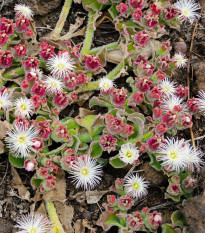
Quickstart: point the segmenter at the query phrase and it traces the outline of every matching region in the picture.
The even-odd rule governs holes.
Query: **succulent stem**
[[[95,28],[95,19],[94,17],[95,11],[94,11],[91,9],[89,9],[88,16],[88,21],[87,28],[84,41],[83,43],[83,47],[82,48],[81,53],[85,54],[89,54],[90,49],[91,47],[94,34]]]
[[[72,3],[72,0],[65,0],[64,6],[63,7],[58,21],[53,31],[51,32],[50,37],[53,37],[51,38],[56,39],[60,37],[60,34],[63,28],[68,14]]]
[[[107,44],[107,45],[94,48],[89,51],[89,55],[91,55],[95,54],[100,51],[100,48],[101,50],[104,46],[107,50],[110,50],[118,48],[119,46],[118,42],[112,42],[114,43]]]
[[[46,205],[46,207],[49,217],[50,220],[53,225],[52,227],[52,231],[50,232],[55,233],[65,233],[65,232],[61,224],[57,214],[56,211],[55,207],[53,202],[47,202]]]

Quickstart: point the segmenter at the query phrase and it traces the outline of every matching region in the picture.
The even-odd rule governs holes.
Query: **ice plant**
[[[164,94],[168,96],[169,95],[171,95],[175,93],[176,91],[176,83],[174,81],[170,81],[169,78],[166,78],[159,83],[159,88]]]
[[[30,118],[31,114],[32,116],[34,112],[33,113],[34,108],[31,100],[25,97],[20,97],[20,98],[15,100],[14,102],[14,106],[15,112],[16,115],[24,118],[25,117]]]
[[[102,93],[109,93],[107,92],[111,91],[114,86],[114,85],[113,81],[107,78],[103,78],[99,80],[99,88]]]
[[[60,78],[62,78],[66,77],[69,73],[71,71],[74,69],[74,66],[70,57],[62,54],[58,54],[60,55],[55,55],[47,60],[47,66],[48,68],[51,72],[51,74]]]
[[[87,155],[83,155],[83,156],[78,158],[77,162],[72,165],[71,176],[75,185],[76,185],[76,188],[82,187],[83,189],[87,190],[95,188],[99,183],[101,179],[102,173],[102,169],[101,165],[97,165],[96,160],[91,158]]]
[[[168,112],[168,111],[185,112],[186,112],[186,107],[184,103],[183,105],[183,99],[180,98],[174,95],[169,95],[171,96],[165,97],[162,101],[161,108]]]
[[[198,98],[194,101],[197,102],[198,102],[198,106],[199,110],[203,112],[205,116],[205,92],[203,90],[198,92]]]
[[[11,107],[13,103],[12,102],[11,94],[7,92],[9,91],[5,90],[4,91],[0,93],[0,109],[5,111],[7,109]]]
[[[132,197],[138,199],[136,200],[140,200],[143,197],[147,195],[148,191],[147,189],[148,187],[149,182],[145,181],[145,179],[144,177],[140,177],[136,172],[135,176],[134,174],[131,174],[124,179],[125,192]]]
[[[18,231],[18,233],[46,233],[50,231],[51,229],[51,224],[48,219],[43,216],[45,215],[39,214],[34,213],[36,214],[32,213],[22,216],[22,219],[17,221],[17,225],[15,225],[15,228],[17,228],[21,231]]]
[[[31,9],[29,8],[31,7],[29,7],[24,4],[16,4],[14,8],[14,9],[16,12],[17,17],[19,17],[23,16],[29,19],[32,19],[33,13]]]
[[[171,170],[169,171],[173,171],[180,172],[178,171],[183,170],[186,168],[187,164],[186,155],[185,157],[186,148],[184,142],[184,140],[180,140],[172,138],[167,138],[165,141],[165,143],[161,144],[158,150],[159,156],[157,156],[158,161],[162,161],[161,165],[167,169]]]
[[[20,157],[24,158],[28,157],[31,152],[34,151],[33,147],[33,139],[37,137],[38,132],[36,128],[33,126],[28,127],[22,126],[14,126],[14,127],[9,133],[8,131],[8,136],[6,136],[4,140],[5,140],[7,147],[8,147],[11,154],[16,157]]]
[[[127,163],[132,164],[138,160],[139,156],[139,150],[134,146],[135,145],[131,143],[127,143],[122,145],[120,151],[119,150],[119,155],[120,161],[121,159],[124,163],[129,164]]]
[[[189,20],[190,22],[191,23],[192,23],[201,16],[200,15],[200,14],[196,12],[200,9],[200,5],[194,0],[179,0],[173,5],[178,11],[178,17],[183,21]]]
[[[173,58],[173,61],[176,67],[179,68],[183,68],[187,66],[188,59],[181,53],[176,53]]]
[[[62,92],[63,88],[63,82],[59,79],[56,77],[50,76],[46,76],[45,80],[43,82],[45,85],[46,91],[51,95],[59,93],[57,92]]]

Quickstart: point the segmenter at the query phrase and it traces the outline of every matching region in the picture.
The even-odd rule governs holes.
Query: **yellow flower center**
[[[87,176],[89,174],[89,170],[87,168],[83,168],[81,171],[81,173],[83,176]]]
[[[167,86],[164,86],[163,89],[165,93],[168,93],[170,90],[171,89]]]
[[[140,186],[139,183],[135,182],[133,183],[133,187],[135,190],[139,190]]]
[[[102,88],[108,88],[109,86],[109,84],[108,83],[104,83],[102,86],[104,87]]]
[[[133,154],[132,152],[128,150],[125,154],[126,157],[130,158],[134,155]]]
[[[60,62],[57,66],[58,68],[63,70],[64,68],[65,70],[65,65],[61,63]]]
[[[26,141],[26,137],[25,136],[21,136],[18,138],[18,142],[21,144],[24,144]]]
[[[181,11],[184,16],[189,17],[190,14],[188,10],[186,9],[182,9]]]
[[[20,107],[23,111],[27,110],[27,108],[25,104],[21,104]]]
[[[34,227],[32,227],[29,231],[29,233],[38,233],[38,230]]]
[[[53,81],[52,83],[51,81],[51,86],[53,87],[57,87],[57,83]]]
[[[176,152],[172,152],[171,151],[170,156],[172,159],[176,159],[178,156]]]
[[[4,106],[4,102],[2,101],[0,101],[0,107]]]

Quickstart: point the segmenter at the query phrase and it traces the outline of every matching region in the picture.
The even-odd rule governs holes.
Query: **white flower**
[[[198,92],[198,96],[197,100],[199,103],[199,110],[203,111],[205,115],[205,92],[204,91],[200,91]]]
[[[48,59],[47,64],[48,69],[52,72],[50,73],[60,78],[62,78],[66,77],[69,73],[70,71],[74,69],[74,67],[70,58],[71,57],[61,54],[57,55],[59,56],[55,55],[52,58]]]
[[[57,94],[58,92],[62,92],[63,88],[63,82],[57,78],[50,76],[46,76],[46,79],[43,81],[45,85],[46,89],[46,91],[50,94]]]
[[[150,183],[144,180],[145,179],[144,177],[140,177],[138,174],[134,175],[135,174],[130,174],[129,176],[124,179],[125,191],[127,194],[134,198],[138,199],[138,200],[142,198],[142,197],[147,195],[148,191],[147,192],[148,183]]]
[[[91,158],[87,155],[86,155],[79,158],[78,158],[77,162],[72,165],[71,170],[73,181],[75,183],[76,187],[77,188],[81,187],[85,189],[86,190],[92,189],[98,185],[101,179],[100,177],[102,174],[102,169],[101,165],[97,165],[96,160]]]
[[[0,109],[5,110],[12,106],[11,97],[9,93],[8,93],[5,89],[1,95],[0,93]]]
[[[18,220],[17,223],[17,225],[15,225],[15,228],[17,228],[21,230],[16,233],[46,233],[50,232],[51,228],[51,225],[48,219],[46,218],[41,214],[37,214],[31,213],[32,214],[24,215],[22,218],[22,220]]]
[[[175,106],[178,106],[182,108],[182,111],[180,112],[186,112],[187,110],[186,105],[182,103],[183,101],[184,100],[174,95],[171,95],[167,97],[162,100],[161,107],[162,109],[168,112],[169,111],[173,111]]]
[[[16,12],[17,16],[21,16],[19,17],[23,16],[27,18],[28,19],[32,19],[33,13],[31,9],[27,6],[24,4],[16,4],[14,8],[14,9]]]
[[[182,53],[176,53],[173,58],[173,61],[176,67],[179,68],[183,67],[183,68],[187,66],[188,59],[186,58],[185,57]]]
[[[168,79],[170,78],[165,78],[165,79],[161,81],[159,85],[159,89],[166,95],[170,95],[175,93],[176,91],[176,84],[173,80],[172,82]]]
[[[99,81],[99,89],[104,92],[106,92],[110,90],[114,85],[112,80],[107,78],[101,78]]]
[[[127,163],[133,164],[137,159],[138,161],[139,155],[139,150],[134,146],[135,145],[131,143],[127,143],[122,145],[120,151],[119,150],[119,155],[120,161],[121,159],[124,163],[129,164]]]
[[[40,79],[41,80],[43,76],[43,73],[40,69],[36,68],[32,68],[29,73],[34,77],[36,77],[36,79]]]
[[[159,161],[163,161],[162,162],[161,166],[166,167],[171,171],[175,171],[179,172],[182,168],[182,170],[187,167],[186,156],[185,157],[186,152],[186,148],[184,142],[184,140],[180,140],[172,138],[170,140],[169,138],[164,141],[167,141],[159,146],[158,153],[162,154],[156,157]]]
[[[9,149],[11,154],[14,156],[18,157],[19,156],[24,158],[29,157],[29,153],[32,151],[36,151],[32,148],[33,142],[32,140],[36,137],[37,137],[38,132],[37,129],[32,126],[28,127],[19,126],[15,126],[9,133],[8,131],[8,135],[5,139],[6,144]]]
[[[21,97],[18,99],[16,99],[14,103],[15,115],[25,118],[27,115],[28,119],[32,114],[33,116],[34,105],[33,105],[31,100],[26,98],[27,97]]]
[[[187,166],[189,170],[194,171],[195,166],[196,167],[200,167],[203,164],[205,163],[201,159],[203,155],[202,151],[198,150],[197,148],[195,149],[189,144],[187,142],[186,147],[185,157],[187,165]]]
[[[191,24],[192,23],[197,19],[200,18],[200,14],[196,12],[200,9],[200,5],[193,0],[180,0],[173,5],[178,11],[178,17],[183,21],[189,20]]]

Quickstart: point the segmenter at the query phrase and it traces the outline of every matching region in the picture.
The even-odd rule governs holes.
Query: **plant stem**
[[[95,20],[93,16],[94,16],[95,13],[96,12],[91,9],[89,9],[88,17],[88,21],[87,28],[84,41],[83,43],[83,47],[82,48],[81,53],[85,54],[89,54],[90,49],[91,47],[94,34],[95,28]]]
[[[93,81],[89,83],[82,86],[75,91],[73,92],[77,93],[81,93],[89,91],[99,90],[99,81]],[[117,75],[120,74],[121,70],[122,69],[124,65],[124,61],[123,61],[119,63],[111,72],[107,74],[104,78],[108,78],[109,79],[114,80],[118,78]]]
[[[20,67],[18,68],[17,68],[9,72],[4,73],[3,72],[2,77],[6,79],[10,79],[15,78],[21,75],[24,75],[25,73],[24,68]]]
[[[104,46],[107,50],[110,50],[118,48],[119,46],[118,42],[112,42],[114,43],[107,44],[107,45],[94,48],[89,51],[89,55],[91,55],[95,54],[100,51],[100,48],[101,50]]]
[[[72,0],[65,0],[64,6],[63,7],[58,21],[54,29],[51,33],[50,36],[55,39],[55,38],[59,38],[64,25],[68,14],[72,3]]]
[[[55,207],[53,202],[47,202],[46,205],[46,207],[49,217],[50,220],[53,225],[52,227],[52,231],[50,232],[55,233],[65,233],[65,232],[60,222],[57,214],[56,211]]]

